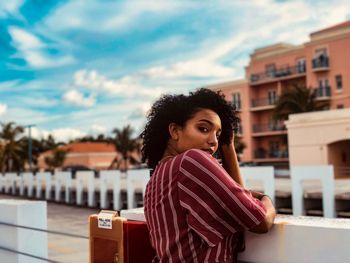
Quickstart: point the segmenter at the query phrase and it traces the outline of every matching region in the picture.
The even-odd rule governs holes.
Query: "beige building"
[[[325,165],[330,164],[334,166],[335,177],[350,175],[350,109],[341,109],[339,110],[334,110],[290,115],[286,125],[288,130],[289,152],[289,156],[290,165]]]
[[[272,165],[278,168],[286,168],[289,164],[287,130],[284,123],[273,121],[272,113],[278,98],[284,90],[299,84],[315,90],[318,101],[328,101],[332,110],[346,108],[350,108],[350,21],[345,22],[310,34],[310,41],[300,45],[294,45],[282,43],[256,49],[251,56],[250,61],[246,68],[246,79],[209,86],[213,90],[221,90],[226,94],[226,98],[237,105],[242,122],[242,140],[247,146],[240,159],[245,162],[253,162],[259,165]]]
[[[64,162],[63,167],[70,166],[83,166],[87,167],[91,169],[100,170],[105,170],[109,168],[114,160],[120,158],[120,153],[116,152],[114,145],[105,143],[95,142],[89,142],[85,143],[73,143],[65,145],[59,148],[67,151],[66,157]],[[52,155],[53,150],[49,150],[41,154],[38,159],[38,170],[45,170],[48,168],[45,162],[45,157]]]

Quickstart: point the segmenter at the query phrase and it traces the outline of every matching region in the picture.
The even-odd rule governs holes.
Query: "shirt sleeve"
[[[261,223],[266,214],[266,210],[263,204],[258,200],[252,197],[251,193],[247,190],[243,188],[233,180],[215,158],[203,151],[199,150],[190,150],[184,153],[180,166],[180,174],[178,184],[180,205],[186,210],[187,220],[190,227],[200,236],[204,239],[209,246],[214,246],[220,242],[224,237],[243,229],[250,229]]]

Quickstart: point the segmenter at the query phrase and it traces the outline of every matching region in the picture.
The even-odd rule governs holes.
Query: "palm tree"
[[[110,144],[111,142],[115,147],[116,151],[120,152],[121,154],[121,159],[113,161],[110,167],[114,166],[116,162],[116,168],[121,168],[127,170],[128,162],[128,161],[134,163],[139,163],[139,160],[135,159],[131,154],[133,152],[139,149],[139,143],[137,139],[133,139],[132,136],[133,130],[130,125],[127,125],[127,126],[121,129],[115,128],[112,132],[116,136],[110,140]]]
[[[7,123],[1,123],[2,129],[0,132],[0,136],[4,141],[3,151],[2,156],[2,161],[1,165],[2,171],[12,171],[16,170],[18,171],[23,169],[25,161],[23,152],[26,151],[20,145],[18,137],[23,133],[24,129],[22,126],[16,126],[14,122]]]
[[[58,148],[54,150],[52,156],[46,156],[44,160],[46,164],[49,168],[49,170],[54,170],[57,168],[62,166],[64,162],[68,151]]]
[[[4,145],[2,145],[2,141],[0,139],[0,174],[3,170],[3,165],[4,149]]]
[[[329,102],[322,102],[316,100],[316,91],[299,84],[294,84],[293,88],[289,88],[284,92],[282,94],[279,98],[276,104],[273,114],[273,118],[276,120],[287,120],[289,115],[290,114],[310,112],[323,110],[324,108],[329,106]]]

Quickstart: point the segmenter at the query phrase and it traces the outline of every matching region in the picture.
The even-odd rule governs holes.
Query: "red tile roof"
[[[74,153],[80,152],[78,153],[87,152],[116,152],[115,148],[113,144],[110,144],[98,142],[83,142],[81,143],[73,143],[65,145],[61,148],[65,149],[69,149],[69,152],[76,152]]]
[[[116,152],[114,145],[100,142],[76,142],[78,143],[73,143],[62,146],[58,148],[65,150],[69,150],[70,153],[90,153],[92,152],[97,153],[95,152],[104,153],[112,153]],[[53,149],[47,151],[42,154],[44,155],[51,154],[53,150]]]

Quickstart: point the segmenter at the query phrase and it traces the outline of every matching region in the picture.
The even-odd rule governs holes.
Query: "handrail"
[[[0,225],[11,227],[26,229],[40,232],[44,232],[50,234],[61,235],[69,237],[84,239],[89,239],[89,237],[87,236],[69,233],[44,229],[26,226],[13,224],[10,223],[0,222]],[[0,250],[2,250],[17,254],[19,254],[33,258],[52,263],[63,263],[61,262],[42,257],[34,255],[24,252],[0,246]]]
[[[37,259],[51,263],[63,263],[63,262],[51,260],[50,259],[41,257],[34,255],[28,253],[22,252],[15,250],[0,246],[0,250],[1,250],[13,253],[22,255]]]
[[[250,79],[250,81],[252,84],[267,80],[272,80],[289,76],[304,74],[306,73],[306,65],[304,64],[299,64],[301,65],[289,66],[290,65],[282,66],[280,67],[272,70],[258,73],[251,74]]]

